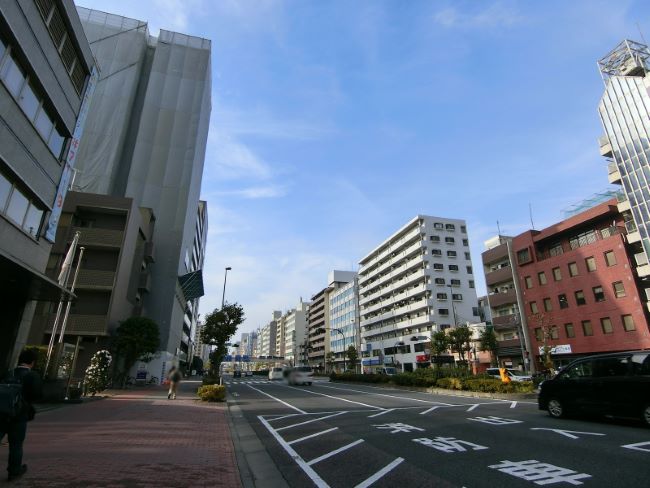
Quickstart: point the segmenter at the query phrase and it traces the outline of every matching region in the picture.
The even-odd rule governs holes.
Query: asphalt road
[[[608,419],[553,419],[538,409],[535,401],[511,401],[428,394],[366,385],[334,383],[316,380],[312,386],[293,387],[281,382],[271,382],[256,376],[226,380],[230,400],[237,404],[290,487],[464,487],[471,488],[488,487],[565,486],[650,488],[650,430],[640,423]]]

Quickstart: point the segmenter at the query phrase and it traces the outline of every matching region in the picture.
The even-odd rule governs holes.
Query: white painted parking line
[[[250,388],[283,404],[290,408],[303,414],[308,413],[280,399],[273,396],[254,387],[250,385],[246,385]]]
[[[284,415],[266,419],[270,422],[283,419],[292,417],[297,416],[302,414],[287,414],[289,415]]]
[[[277,431],[285,430],[291,428],[300,426],[319,421],[324,419],[333,417],[347,413],[347,411],[341,411],[343,412],[338,412],[333,414],[322,417],[320,417],[306,421],[278,428]]]
[[[368,416],[368,418],[372,418],[380,416],[393,411],[396,409],[392,408],[391,408],[372,415]]]
[[[441,405],[444,406],[454,406],[452,404],[430,400],[426,400],[415,398],[381,393],[377,393],[361,390],[357,390],[349,388],[331,387],[333,386],[318,385],[322,387],[339,390],[356,392],[371,395],[381,396],[394,398],[398,399],[407,400],[424,403]]]
[[[298,443],[308,439],[312,438],[331,432],[335,430],[338,430],[338,427],[334,427],[323,431],[308,435],[298,439],[293,440],[287,443],[290,445]]]
[[[376,481],[391,471],[405,460],[399,456],[392,462],[370,477],[363,482],[355,486],[355,488],[366,488],[372,485]]]
[[[439,408],[441,408],[441,406],[434,406],[422,412],[420,412],[420,415],[423,415],[435,410]]]
[[[290,388],[312,394],[326,397],[346,402],[363,406],[380,410],[386,410],[382,407],[376,406],[343,398],[316,392],[311,390],[298,388],[290,386],[287,387]]]
[[[516,406],[518,402],[516,401],[512,401],[511,405],[510,406],[511,409],[516,407]]]
[[[305,462],[299,454],[278,434],[262,416],[258,416],[258,418],[265,426],[278,442],[295,462],[302,468],[305,473],[314,483],[317,488],[329,488],[329,485],[312,469],[309,464]]]
[[[306,463],[309,466],[313,465],[337,454],[353,447],[363,442],[364,442],[363,438],[353,442],[335,450],[329,452],[310,461]]]
[[[471,407],[467,409],[467,412],[472,411],[477,408],[480,404],[480,403],[476,404],[475,404],[471,406]]]

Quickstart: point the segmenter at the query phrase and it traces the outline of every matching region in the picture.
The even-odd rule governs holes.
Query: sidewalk
[[[41,487],[212,487],[225,486],[236,488],[241,486],[227,416],[227,404],[209,404],[196,401],[194,393],[200,381],[184,381],[181,386],[177,400],[166,400],[167,391],[160,386],[129,390],[106,399],[79,405],[70,405],[38,414],[35,421],[29,423],[27,437],[24,447],[24,461],[30,469],[21,480],[8,484],[4,475],[8,449],[6,444],[0,447],[0,486]]]

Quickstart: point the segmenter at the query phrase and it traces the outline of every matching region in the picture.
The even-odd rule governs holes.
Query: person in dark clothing
[[[7,434],[9,445],[8,468],[8,481],[20,478],[27,470],[27,465],[22,463],[23,451],[23,444],[26,436],[27,422],[33,420],[35,416],[34,402],[42,396],[42,384],[40,376],[32,370],[36,363],[37,355],[34,351],[26,350],[20,354],[18,364],[13,373],[14,378],[22,383],[22,394],[25,404],[22,412],[17,417],[0,419],[0,441]]]

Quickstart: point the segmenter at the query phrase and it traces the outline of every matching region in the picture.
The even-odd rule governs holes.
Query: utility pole
[[[231,267],[227,267],[225,268],[224,283],[222,297],[222,304],[221,308],[223,309],[223,308],[225,304],[225,294],[227,278],[227,274],[229,270],[233,270],[232,269]]]

